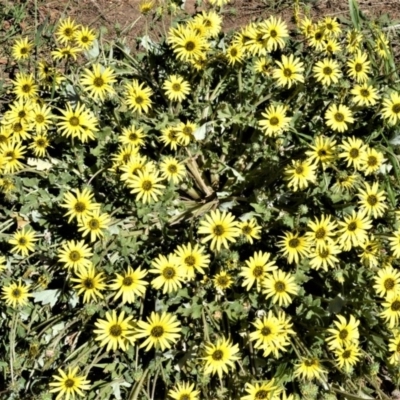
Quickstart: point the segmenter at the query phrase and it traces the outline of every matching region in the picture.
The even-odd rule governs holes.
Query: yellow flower
[[[3,293],[2,298],[5,300],[6,304],[15,308],[18,306],[22,306],[28,303],[28,299],[32,296],[28,291],[29,289],[29,285],[23,285],[20,280],[18,283],[11,283],[10,285],[1,287]]]
[[[292,53],[288,58],[283,54],[281,61],[276,62],[279,67],[273,71],[273,76],[277,81],[278,86],[285,86],[287,85],[289,89],[294,83],[300,82],[304,82],[304,77],[301,72],[304,72],[304,65],[299,58],[294,58]]]
[[[220,251],[222,247],[229,248],[228,242],[235,242],[240,233],[233,215],[229,212],[223,210],[222,214],[219,210],[212,210],[200,223],[198,233],[208,235],[200,241],[204,243],[211,240],[211,251],[215,248]]]
[[[139,84],[138,80],[134,79],[130,84],[125,84],[125,101],[128,107],[134,111],[140,114],[148,112],[152,105],[152,102],[150,98],[153,93],[150,88],[146,87],[144,83]]]
[[[73,21],[69,18],[65,19],[62,19],[60,22],[58,27],[56,31],[56,35],[57,39],[60,43],[64,43],[67,44],[73,41],[76,33],[78,30],[80,26],[76,24],[74,20]]]
[[[384,202],[386,198],[384,191],[379,191],[378,182],[374,182],[371,186],[365,181],[365,190],[359,189],[359,194],[357,195],[360,199],[358,203],[360,206],[360,211],[366,211],[368,216],[372,216],[375,218],[379,218],[383,216],[385,211],[388,207],[386,203]]]
[[[314,183],[316,180],[315,169],[316,171],[316,165],[311,163],[313,162],[309,159],[304,161],[300,161],[292,160],[292,165],[285,168],[284,175],[285,175],[284,179],[288,181],[288,187],[293,189],[293,191],[302,190],[308,188],[309,182]]]
[[[101,209],[97,208],[88,213],[81,218],[78,222],[79,227],[78,231],[82,232],[82,236],[84,237],[90,234],[90,239],[92,243],[97,239],[103,237],[104,235],[103,231],[109,228],[110,218],[107,213],[100,214],[100,210]]]
[[[142,201],[143,204],[150,203],[151,201],[158,202],[158,197],[162,195],[162,190],[166,187],[158,183],[164,179],[160,178],[157,171],[149,170],[143,170],[145,171],[138,170],[136,175],[131,177],[127,182],[128,186],[131,190],[131,193],[136,194],[136,201]]]
[[[291,295],[297,295],[299,288],[295,282],[294,277],[290,273],[286,273],[279,269],[272,271],[272,274],[268,274],[263,281],[263,285],[264,289],[263,292],[266,296],[266,298],[272,298],[272,303],[277,303],[281,306],[287,306],[291,304],[292,300]]]
[[[182,102],[187,96],[190,92],[190,86],[188,82],[182,77],[177,75],[172,75],[164,82],[163,87],[169,100],[174,101]]]
[[[347,62],[348,67],[348,75],[354,79],[359,83],[363,83],[368,80],[368,74],[370,70],[370,61],[366,61],[368,57],[366,53],[361,53],[361,51],[358,51],[355,57],[351,60]]]
[[[104,68],[99,64],[94,64],[92,67],[93,71],[88,69],[85,69],[80,81],[80,83],[84,86],[84,90],[88,92],[88,95],[95,100],[105,101],[107,95],[112,95],[114,91],[112,84],[116,82],[115,74],[113,70],[109,67]]]
[[[72,369],[69,367],[66,374],[62,369],[58,369],[58,375],[53,375],[53,379],[57,382],[52,382],[49,384],[52,388],[49,393],[58,393],[56,400],[60,400],[63,398],[71,399],[75,399],[75,394],[85,398],[83,391],[90,389],[90,381],[86,380],[86,376],[78,376],[78,366]]]
[[[144,351],[149,351],[152,347],[159,348],[163,351],[172,347],[178,340],[180,338],[181,326],[175,315],[164,312],[161,315],[157,313],[152,312],[150,317],[146,318],[148,322],[142,321],[138,321],[138,326],[135,331],[135,338],[140,339],[145,337],[145,341],[139,347],[146,347]]]
[[[281,105],[276,106],[270,105],[265,111],[265,112],[260,114],[266,119],[261,119],[259,122],[260,128],[264,131],[265,135],[273,137],[278,135],[284,131],[288,126],[291,119],[290,117],[286,117],[285,107]]]
[[[89,302],[92,298],[95,302],[98,298],[104,298],[100,291],[105,289],[106,285],[104,281],[103,273],[96,274],[96,270],[91,263],[87,268],[83,267],[80,271],[76,272],[77,278],[71,278],[71,282],[79,283],[73,287],[78,291],[78,295],[83,294],[84,295],[83,300],[84,303]]]
[[[337,61],[329,58],[326,58],[321,61],[318,61],[314,67],[313,66],[314,75],[317,81],[322,83],[323,86],[329,86],[334,83],[337,83],[342,74],[341,73],[340,67]]]
[[[308,255],[309,249],[309,242],[307,236],[300,236],[299,233],[285,232],[284,236],[280,236],[283,240],[278,241],[278,245],[281,249],[280,251],[288,258],[288,262],[291,263],[295,262],[297,265],[300,261],[300,257]]]
[[[343,250],[347,251],[354,247],[361,245],[366,242],[368,238],[367,234],[367,230],[371,228],[372,224],[365,211],[361,211],[357,212],[353,210],[352,213],[344,217],[344,221],[339,221],[339,225],[342,227],[338,230],[339,238],[339,244]]]
[[[320,362],[317,358],[313,357],[308,357],[310,358],[305,358],[295,365],[294,376],[307,380],[319,379],[326,372],[321,366]]]
[[[13,238],[7,242],[15,246],[10,250],[15,253],[21,253],[22,256],[27,256],[30,252],[34,251],[35,246],[34,242],[38,240],[34,231],[28,228],[27,229],[23,228],[23,229],[14,233]]]
[[[33,46],[33,43],[26,37],[15,41],[15,42],[12,48],[12,55],[16,61],[24,60],[29,58],[31,54]]]
[[[213,374],[217,373],[220,378],[222,378],[224,372],[229,373],[228,368],[234,369],[234,362],[240,358],[237,355],[239,349],[237,344],[233,345],[230,340],[226,340],[225,338],[219,338],[215,344],[211,343],[207,343],[205,347],[205,351],[206,355],[202,358],[205,360],[204,374]]]
[[[353,123],[354,121],[353,114],[351,110],[346,106],[341,104],[338,107],[336,104],[332,104],[326,112],[325,115],[326,125],[328,125],[332,130],[340,132],[345,132],[348,128],[348,123]]]
[[[332,350],[345,347],[352,344],[358,344],[359,337],[359,333],[358,328],[360,322],[351,314],[348,322],[345,317],[341,315],[337,315],[338,321],[334,321],[335,327],[326,330],[332,335],[326,338],[329,349]]]
[[[115,310],[111,313],[106,311],[106,320],[98,319],[95,325],[98,328],[93,331],[97,336],[94,340],[101,341],[100,346],[102,347],[107,345],[106,351],[113,350],[115,351],[120,348],[125,352],[130,345],[135,340],[133,334],[134,332],[131,326],[132,314],[125,319],[125,313],[123,310],[118,317]]]
[[[389,125],[395,125],[400,119],[400,97],[399,93],[394,92],[390,94],[389,98],[384,99],[383,102],[382,117],[388,120]]]

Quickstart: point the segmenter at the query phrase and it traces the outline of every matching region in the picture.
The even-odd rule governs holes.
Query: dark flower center
[[[353,222],[350,222],[347,227],[347,230],[352,232],[356,230],[357,228],[357,224],[354,220]]]
[[[169,165],[167,169],[168,169],[168,172],[172,174],[176,174],[178,169],[177,170],[177,166],[172,164],[170,165]]]
[[[236,57],[238,53],[237,49],[234,49],[234,48],[230,50],[230,53],[231,57]]]
[[[352,148],[349,153],[350,157],[351,158],[355,159],[359,157],[359,150],[355,148]]]
[[[24,47],[20,48],[20,54],[22,55],[26,55],[28,52],[29,51],[27,47]]]
[[[152,337],[159,338],[163,336],[164,332],[164,328],[161,326],[156,326],[152,328],[150,333]]]
[[[64,381],[64,386],[67,388],[73,388],[75,385],[75,380],[68,378],[68,379]]]
[[[79,118],[75,116],[74,116],[69,119],[69,121],[70,125],[74,127],[77,126],[81,125],[80,124]]]
[[[343,359],[347,359],[351,357],[351,351],[349,350],[347,350],[342,353],[342,357]]]
[[[19,298],[21,295],[22,294],[20,289],[14,289],[12,292],[12,296],[15,298]]]
[[[271,331],[269,327],[264,326],[261,330],[261,332],[260,330],[261,335],[265,336],[269,336],[271,333]]]
[[[152,189],[153,185],[151,181],[147,180],[146,180],[142,182],[142,186],[141,186],[144,191],[150,191]]]
[[[367,98],[371,95],[370,94],[369,90],[365,89],[361,89],[360,91],[360,95],[365,98]]]
[[[213,233],[217,236],[222,236],[224,234],[225,230],[223,226],[221,225],[215,225],[214,230],[213,228]]]
[[[64,31],[64,35],[69,38],[70,37],[73,35],[73,30],[70,28],[65,28]]]
[[[26,117],[26,112],[24,110],[20,110],[22,111],[19,111],[18,116],[21,120],[22,119]]]
[[[88,223],[88,225],[91,230],[95,230],[99,229],[100,225],[99,220],[95,219],[91,219]]]
[[[391,309],[392,311],[396,311],[396,312],[400,311],[400,302],[399,300],[395,300],[391,305]]]
[[[397,103],[393,105],[392,108],[393,113],[397,114],[400,113],[400,103]]]
[[[175,269],[172,267],[166,267],[165,269],[164,267],[162,274],[165,279],[169,280],[174,278],[176,274]]]
[[[300,240],[297,238],[294,238],[290,239],[288,244],[289,246],[289,247],[293,248],[297,248],[300,244]]]
[[[269,392],[265,390],[258,390],[255,394],[255,399],[258,400],[264,400],[268,399],[269,395]]]
[[[329,250],[327,249],[322,249],[324,250],[320,250],[319,253],[319,257],[323,259],[328,258],[328,257],[330,254]]]
[[[190,52],[194,50],[196,48],[196,44],[192,41],[188,41],[185,45],[185,50]]]
[[[122,329],[120,325],[119,324],[115,324],[111,326],[109,330],[109,334],[114,337],[118,337],[121,336],[122,332]]]
[[[21,89],[23,89],[21,90],[25,93],[29,93],[31,91],[32,87],[30,84],[24,84]]]
[[[270,125],[275,126],[277,126],[279,123],[279,118],[275,116],[271,118],[270,119],[269,121]]]
[[[386,290],[391,290],[393,289],[395,285],[395,281],[391,278],[389,278],[384,281],[384,286]]]
[[[317,239],[323,239],[326,235],[326,230],[322,227],[318,229],[315,233],[316,240]]]
[[[276,282],[274,287],[276,292],[281,293],[281,292],[285,292],[286,288],[286,284],[282,281],[278,281]]]
[[[367,162],[370,167],[376,166],[378,163],[378,161],[376,157],[374,156],[369,156]]]
[[[85,211],[86,209],[86,205],[82,202],[77,202],[74,207],[74,208],[77,213],[81,213]]]
[[[355,64],[354,68],[356,72],[361,72],[363,68],[362,64],[358,63],[356,64]]]
[[[22,237],[18,240],[18,244],[21,246],[25,246],[27,243],[27,239],[24,237]]]
[[[269,31],[271,37],[274,38],[278,36],[278,34],[276,30],[272,29],[271,31],[270,29],[270,33]]]
[[[212,357],[213,360],[218,361],[222,359],[223,357],[223,351],[219,350],[217,350],[213,352]]]
[[[248,235],[251,234],[252,230],[252,227],[248,225],[246,225],[242,227],[242,232],[244,235]]]
[[[264,271],[264,270],[263,266],[257,266],[253,269],[252,273],[253,271],[253,275],[256,279],[257,278],[263,275]]]
[[[18,122],[14,124],[13,127],[13,131],[16,133],[18,133],[22,131],[23,129],[22,124],[21,124]]]
[[[229,281],[227,277],[225,276],[219,276],[217,279],[217,281],[218,285],[222,287],[226,287],[228,285]]]
[[[195,265],[196,261],[195,257],[194,257],[191,255],[187,256],[184,260],[185,264],[190,267],[193,267]]]
[[[289,68],[285,68],[283,71],[284,76],[288,78],[290,78],[293,74],[292,70]]]
[[[139,96],[138,95],[135,99],[136,104],[141,105],[144,101],[143,97]]]
[[[308,359],[304,361],[304,364],[306,367],[310,367],[315,365],[316,364],[315,360],[311,359]]]
[[[342,329],[344,330],[341,330],[339,334],[339,338],[343,340],[347,338],[348,336],[348,331],[346,329]]]
[[[367,198],[367,203],[371,206],[373,206],[377,204],[378,203],[378,199],[377,196],[373,195],[369,195]]]
[[[80,260],[81,259],[81,255],[78,251],[74,250],[70,252],[69,257],[72,262],[76,262]]]
[[[172,90],[176,92],[180,92],[181,90],[181,85],[178,83],[174,83],[172,86]]]
[[[93,84],[94,86],[99,88],[105,85],[104,79],[101,77],[97,77],[93,80]]]
[[[325,67],[323,70],[323,74],[326,75],[331,75],[333,73],[333,69],[329,67]]]
[[[39,122],[39,124],[44,122],[45,120],[44,116],[42,114],[38,114],[37,116],[36,114],[35,120],[38,124]]]
[[[342,113],[338,112],[336,114],[335,112],[334,119],[338,122],[343,122],[344,120],[344,115]]]
[[[90,289],[89,290],[94,288],[94,286],[95,286],[92,278],[86,278],[83,283],[83,285],[86,289]]]

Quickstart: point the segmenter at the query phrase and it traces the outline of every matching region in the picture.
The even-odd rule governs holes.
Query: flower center
[[[130,133],[129,136],[129,140],[131,141],[135,141],[139,138],[138,137],[136,133]]]
[[[348,331],[346,329],[342,329],[344,330],[341,330],[339,334],[339,338],[343,340],[347,338],[348,336]]]
[[[363,68],[362,64],[358,63],[356,63],[354,67],[354,68],[356,72],[361,72]]]
[[[307,367],[311,367],[311,366],[315,365],[315,360],[311,359],[308,359],[304,361],[304,365]]]
[[[29,93],[31,91],[32,87],[30,84],[24,84],[21,89],[23,89],[21,90],[25,93]]]
[[[300,175],[304,172],[304,168],[301,166],[297,166],[295,169],[295,173],[298,175]]]
[[[279,118],[275,116],[271,117],[273,118],[270,118],[269,122],[271,126],[277,126],[279,123]]]
[[[114,337],[118,337],[121,336],[122,332],[122,329],[120,325],[119,324],[115,324],[111,326],[109,330],[109,334]]]
[[[196,44],[192,41],[188,41],[185,45],[185,47],[184,45],[186,51],[190,52],[194,50],[196,48]]]
[[[246,225],[242,227],[242,233],[245,235],[250,235],[252,231],[252,227],[248,225]]]
[[[150,180],[146,180],[142,182],[142,190],[146,191],[150,191],[151,190],[153,186],[151,181]]]
[[[338,112],[336,114],[335,112],[334,119],[338,122],[343,122],[344,120],[344,115],[342,113]]]
[[[288,78],[290,78],[293,74],[292,70],[289,68],[285,68],[283,71],[284,76]]]
[[[64,386],[67,388],[73,388],[75,385],[75,381],[72,379],[68,378],[68,379],[64,381]]]
[[[354,220],[353,222],[350,222],[347,227],[347,230],[352,232],[356,230],[357,228],[357,224]]]
[[[79,201],[75,204],[74,208],[77,213],[81,213],[85,211],[86,210],[86,206],[83,202],[79,202]]]
[[[223,351],[219,350],[215,350],[217,351],[214,351],[212,355],[212,359],[216,361],[220,361],[223,357]]]
[[[260,330],[261,335],[265,336],[269,336],[271,333],[271,331],[269,327],[264,326],[261,330],[261,332]]]
[[[378,161],[376,157],[374,156],[369,156],[367,162],[370,167],[376,166],[378,163]]]
[[[78,251],[74,250],[70,252],[69,257],[72,262],[76,262],[80,260],[81,259],[81,255]]]
[[[253,276],[256,278],[258,278],[263,275],[264,271],[264,270],[263,266],[257,266],[253,269],[252,273],[253,271]]]
[[[21,120],[22,119],[26,117],[26,112],[24,110],[20,110],[22,111],[19,111],[18,116]]]
[[[365,89],[361,89],[360,91],[360,95],[365,98],[367,98],[371,95],[370,94],[369,90]]]
[[[105,83],[102,77],[96,77],[93,81],[93,85],[98,88],[99,88],[105,85]]]
[[[100,228],[100,224],[98,220],[96,219],[91,219],[88,223],[89,228],[92,230],[96,230]]]
[[[25,246],[27,243],[27,239],[24,237],[22,237],[18,240],[18,244],[21,246]]]
[[[179,399],[180,400],[191,400],[191,399],[190,395],[186,394],[184,394],[180,396]]]
[[[217,281],[218,285],[222,287],[226,287],[228,285],[229,281],[227,277],[225,276],[219,276],[217,279]]]
[[[65,28],[64,33],[65,36],[69,38],[70,37],[73,35],[73,30],[70,28]]]
[[[196,261],[195,257],[192,255],[187,256],[184,260],[185,264],[190,267],[193,267],[195,265]]]
[[[271,37],[274,38],[278,36],[278,34],[276,30],[272,29],[271,31],[270,29],[270,33],[269,31]]]
[[[165,279],[169,280],[174,278],[176,274],[175,269],[172,267],[166,267],[165,269],[164,267],[162,274]]]
[[[81,42],[85,43],[89,42],[89,37],[87,36],[81,36],[80,41],[81,39]]]
[[[173,165],[169,165],[168,168],[168,172],[172,174],[176,174],[178,169],[177,170],[177,166],[172,164]]]
[[[152,328],[150,333],[152,337],[159,338],[163,336],[164,332],[164,328],[161,326],[156,326]]]
[[[278,281],[276,282],[274,287],[276,292],[280,293],[285,292],[286,288],[286,284],[282,281]]]
[[[258,400],[264,400],[268,399],[269,393],[268,391],[264,390],[260,390],[255,393],[255,399]]]
[[[231,57],[236,57],[238,53],[237,49],[234,49],[234,48],[230,50],[230,53]]]
[[[291,239],[290,239],[288,243],[289,247],[293,248],[297,248],[300,244],[300,240],[297,238],[293,238]]]
[[[351,351],[349,350],[347,350],[342,353],[342,357],[343,359],[347,359],[351,357]]]
[[[94,283],[92,278],[86,278],[83,283],[83,285],[86,289],[90,289],[89,290],[94,288]]]
[[[79,126],[80,124],[79,118],[75,116],[74,116],[69,119],[69,121],[70,125],[74,127]]]
[[[325,238],[326,234],[326,230],[322,227],[318,229],[315,233],[316,240],[317,239],[321,239]]]
[[[135,99],[136,104],[141,105],[144,101],[143,97],[139,96],[138,95]]]
[[[38,114],[37,116],[36,114],[35,121],[40,124],[44,122],[45,120],[44,116],[40,114]]]
[[[330,253],[328,249],[322,249],[324,250],[320,250],[319,253],[319,257],[323,259],[329,258],[327,257],[331,254]]]
[[[377,204],[378,203],[378,199],[377,196],[373,195],[369,195],[367,198],[367,203],[371,206],[373,206]]]
[[[29,51],[27,47],[22,47],[20,50],[21,55],[26,55],[28,52]]]
[[[325,67],[323,70],[323,74],[326,75],[331,75],[333,73],[333,69],[330,67]]]
[[[384,281],[384,286],[387,291],[393,289],[395,285],[395,281],[391,278],[389,278]]]
[[[359,150],[355,148],[352,148],[349,153],[350,157],[351,158],[355,159],[359,157]]]
[[[393,105],[392,108],[393,113],[397,114],[400,113],[400,103],[397,103]]]
[[[215,225],[214,230],[213,228],[213,233],[217,236],[222,236],[224,234],[225,230],[223,226],[221,225]]]
[[[396,311],[396,312],[400,311],[400,302],[399,300],[395,300],[391,305],[391,309],[392,311]]]
[[[21,124],[18,122],[14,124],[13,127],[13,131],[16,133],[18,133],[22,131],[23,129],[22,124]]]
[[[172,86],[172,90],[176,92],[180,92],[181,90],[181,85],[178,83],[174,83]]]
[[[12,291],[12,295],[14,298],[18,298],[21,297],[21,293],[22,294],[20,289],[15,289]]]
[[[182,133],[187,136],[191,136],[193,132],[193,129],[191,128],[192,127],[186,126],[182,129]]]

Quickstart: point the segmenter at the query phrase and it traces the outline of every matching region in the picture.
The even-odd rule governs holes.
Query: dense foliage
[[[1,200],[0,329],[0,397],[6,399],[42,399],[59,398],[184,400],[213,399],[271,400],[384,398],[398,387],[400,368],[400,291],[399,156],[400,88],[390,38],[378,25],[362,20],[356,3],[350,1],[351,21],[326,18],[314,22],[294,3],[294,29],[276,16],[250,24],[235,32],[222,33],[222,9],[228,1],[214,0],[193,16],[176,16],[160,41],[143,34],[134,54],[120,38],[111,41],[68,18],[37,31],[34,37],[18,37],[9,51],[16,63],[12,78],[2,86],[0,141]],[[142,2],[141,11],[149,19],[177,12],[176,6],[154,13],[152,1]]]

